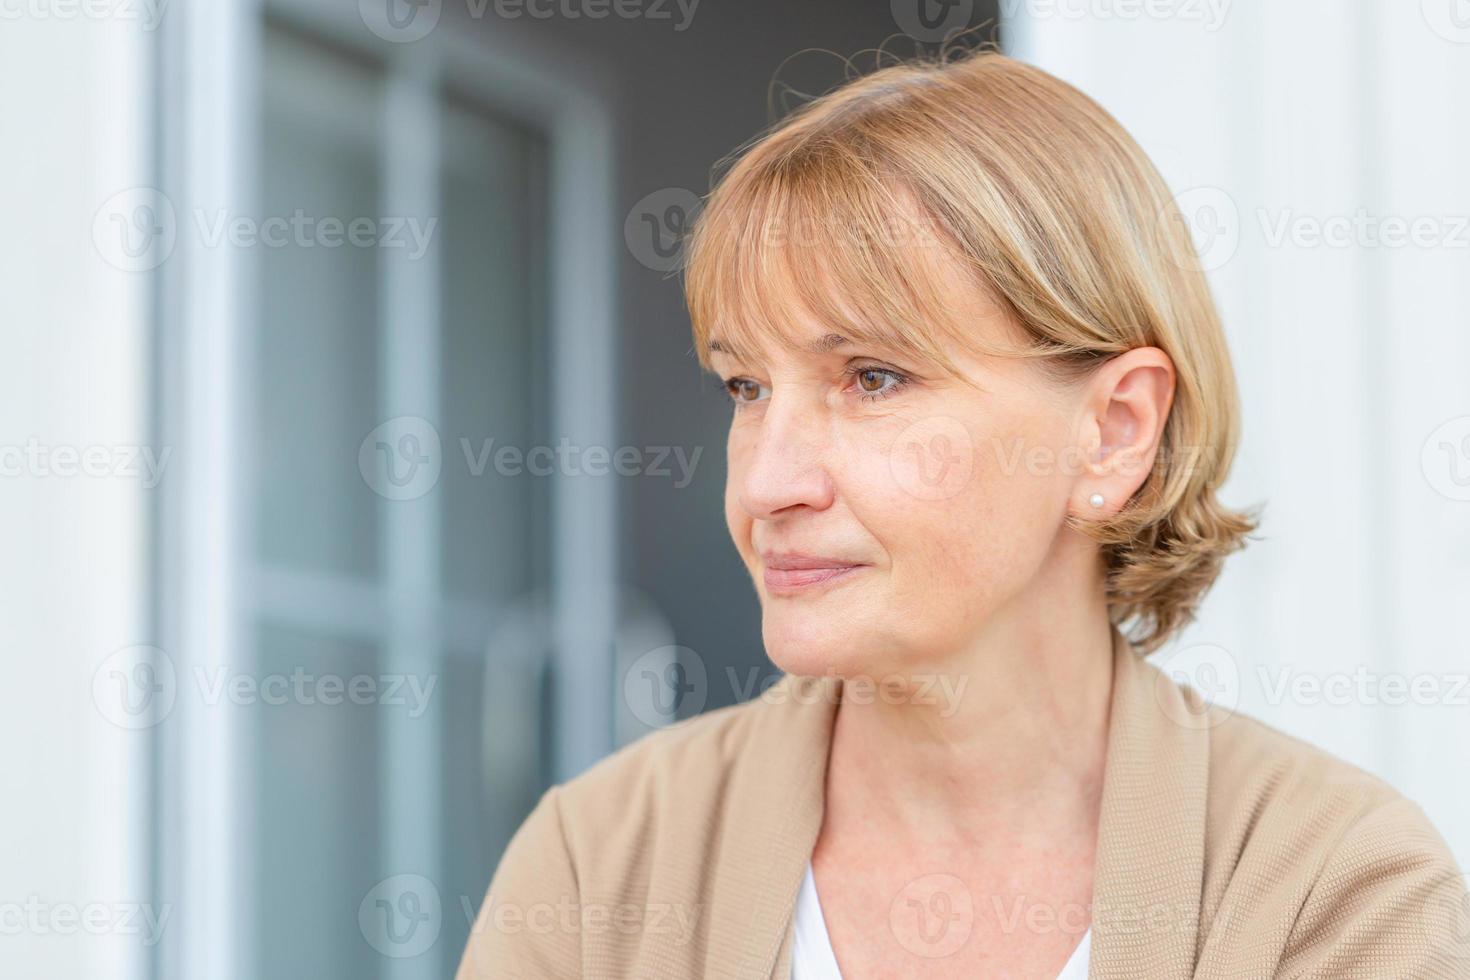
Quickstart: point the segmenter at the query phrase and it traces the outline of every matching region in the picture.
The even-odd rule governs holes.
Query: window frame
[[[541,131],[548,146],[547,312],[552,432],[583,445],[613,446],[617,424],[616,363],[615,110],[606,84],[581,52],[549,51],[509,24],[441,24],[426,38],[410,43],[382,42],[356,17],[358,4],[328,6],[311,0],[215,0],[173,11],[161,26],[155,99],[161,120],[157,140],[159,186],[175,201],[254,214],[256,126],[264,25],[270,19],[386,66],[385,158],[383,214],[433,213],[439,168],[435,107],[451,90]],[[481,604],[445,600],[439,589],[438,503],[408,509],[379,501],[382,567],[378,586],[256,566],[246,478],[253,470],[253,346],[255,262],[249,250],[207,249],[181,235],[177,252],[157,277],[157,421],[162,443],[178,447],[176,479],[156,505],[155,631],[185,677],[200,669],[252,670],[251,632],[258,617],[382,643],[382,670],[438,671],[417,652],[488,630],[498,611]],[[235,774],[256,772],[247,718],[232,710],[206,710],[184,697],[172,722],[152,731],[148,804],[153,813],[150,853],[154,897],[189,913],[189,927],[170,930],[152,954],[154,976],[253,977],[254,891],[249,783]],[[617,480],[552,478],[550,483],[550,617],[554,702],[553,779],[568,779],[614,747],[613,637],[618,628]],[[383,378],[378,405],[383,418],[434,412],[439,400],[439,334],[437,262],[420,260],[414,267],[385,262],[379,333]],[[415,725],[388,734],[381,771],[395,773],[380,805],[385,864],[434,872],[444,863],[438,769],[411,763],[438,754],[443,726]],[[440,955],[383,960],[384,973],[399,977],[436,976]],[[416,336],[381,324],[419,323]],[[419,782],[405,792],[404,772]]]

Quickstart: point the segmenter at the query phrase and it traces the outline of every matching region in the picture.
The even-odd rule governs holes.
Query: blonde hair
[[[1069,518],[1070,525],[1100,543],[1111,620],[1132,627],[1130,638],[1141,654],[1153,651],[1190,620],[1227,554],[1242,547],[1256,516],[1227,510],[1215,497],[1235,454],[1239,424],[1236,384],[1223,332],[1187,228],[1164,182],[1142,150],[1114,118],[1086,95],[1043,71],[982,47],[959,55],[907,61],[864,75],[806,104],[732,156],[735,161],[708,197],[686,244],[685,284],[697,355],[708,369],[711,338],[739,355],[764,342],[789,343],[789,318],[797,310],[859,342],[878,342],[953,369],[944,348],[954,342],[985,349],[946,305],[946,291],[916,258],[916,246],[937,247],[964,266],[1024,331],[1024,343],[998,353],[1035,359],[1053,380],[1072,384],[1114,355],[1139,347],[1158,346],[1173,359],[1176,393],[1152,472],[1127,504],[1106,521]]]

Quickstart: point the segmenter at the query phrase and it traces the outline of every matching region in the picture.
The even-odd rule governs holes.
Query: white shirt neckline
[[[842,980],[827,930],[815,884],[812,868],[809,860],[797,899],[793,929],[792,980]],[[1058,975],[1058,980],[1087,980],[1090,951],[1090,927]]]

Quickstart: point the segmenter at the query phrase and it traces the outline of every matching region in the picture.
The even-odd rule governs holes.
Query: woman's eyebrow
[[[815,354],[825,354],[837,348],[851,343],[848,337],[835,333],[827,333],[821,337],[797,348],[805,352]],[[724,353],[736,356],[736,352],[731,345],[716,338],[711,338],[708,342],[707,347],[710,353]]]
[[[849,339],[839,334],[833,333],[827,333],[805,347],[806,351],[813,354],[823,354],[828,353],[836,348],[850,343]]]
[[[825,355],[841,347],[848,346],[854,343],[849,337],[833,332],[829,332],[814,340],[802,345],[792,345],[794,349],[814,355]],[[739,352],[729,343],[712,337],[707,344],[707,349],[711,354],[720,353],[728,355],[737,359],[741,359]],[[871,346],[887,351],[898,352],[899,346],[893,343],[880,340],[872,342]]]

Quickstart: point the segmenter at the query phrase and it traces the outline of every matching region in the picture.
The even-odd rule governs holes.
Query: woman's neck
[[[1031,626],[1011,630],[998,618],[987,635],[898,697],[845,698],[836,713],[826,779],[826,815],[823,832],[865,839],[967,840],[1043,836],[1095,824],[1100,801],[1112,681],[1112,636],[1105,609],[1073,609],[1070,615],[1009,618]]]

